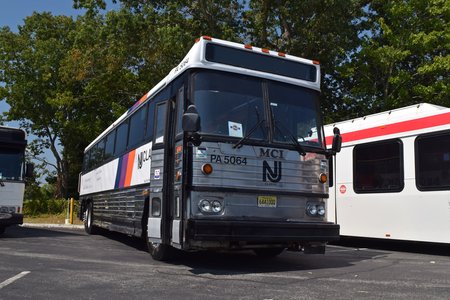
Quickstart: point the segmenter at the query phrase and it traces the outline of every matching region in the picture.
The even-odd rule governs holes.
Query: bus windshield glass
[[[281,143],[291,143],[294,138],[298,143],[315,147],[323,147],[323,141],[321,127],[321,120],[319,116],[318,97],[318,92],[298,86],[289,85],[276,82],[269,82],[269,106],[271,110],[273,131],[273,141]]]
[[[201,118],[201,125],[200,134],[206,134],[242,138],[251,132],[251,139],[263,140],[267,138],[266,130],[264,128],[264,109],[261,80],[235,74],[231,74],[212,72],[199,72],[194,75],[195,85],[194,97],[196,106]]]
[[[319,92],[298,86],[229,73],[203,71],[194,74],[194,100],[201,119],[200,135],[214,135],[239,138],[246,140],[269,141],[269,126],[272,133],[272,142],[280,144],[301,144],[305,146],[324,148],[319,111]],[[272,116],[270,122],[265,121],[268,115]],[[267,95],[263,96],[264,89],[268,91]],[[270,106],[269,114],[264,110]]]
[[[0,151],[0,180],[21,180],[22,170],[23,154],[23,150],[19,149],[9,148],[2,148]]]

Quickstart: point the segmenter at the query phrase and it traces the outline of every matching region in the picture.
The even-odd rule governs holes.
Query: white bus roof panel
[[[333,133],[335,127],[339,128],[343,139],[343,144],[350,143],[356,141],[370,139],[374,140],[387,139],[387,136],[403,135],[415,131],[422,131],[432,127],[445,126],[450,124],[450,109],[445,107],[426,103],[422,103],[401,108],[348,120],[324,126],[327,145],[331,144]]]

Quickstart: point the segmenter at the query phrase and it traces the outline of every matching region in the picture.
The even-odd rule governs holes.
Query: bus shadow
[[[349,237],[342,237],[338,242],[334,242],[333,244],[345,247],[351,247],[361,249],[369,248],[371,249],[391,251],[423,254],[443,256],[450,256],[450,244],[442,244],[434,243],[418,242],[395,240],[386,240],[365,238]]]
[[[273,273],[287,271],[292,271],[330,269],[337,269],[351,266],[360,261],[380,257],[386,256],[390,253],[377,250],[364,249],[362,250],[358,249],[329,246],[325,255],[321,255],[305,254],[301,252],[297,252],[285,251],[276,257],[270,258],[265,258],[257,256],[250,250],[245,251],[223,252],[206,251],[188,252],[173,249],[172,256],[170,260],[161,263],[171,265],[177,265],[189,267],[192,274],[199,275],[203,274],[222,275],[234,275],[256,273]],[[101,230],[99,234],[107,238],[139,251],[149,252],[143,239],[120,233],[105,230]]]
[[[388,255],[388,252],[378,251],[349,249],[340,247],[329,246],[325,255],[321,255],[305,254],[301,252],[297,252],[285,251],[277,257],[269,258],[265,258],[257,256],[250,250],[245,251],[223,252],[206,251],[188,252],[173,249],[173,254],[170,260],[163,262],[163,264],[184,266],[189,267],[192,274],[199,275],[203,274],[226,275],[257,273],[273,273],[287,271],[316,270],[321,269],[337,269],[351,266],[360,261]],[[147,246],[142,239],[115,232],[111,232],[103,229],[100,234],[105,237],[140,251],[148,252]]]
[[[168,263],[179,265],[184,265],[191,268],[191,273],[198,275],[204,274],[223,275],[258,273],[272,273],[290,271],[305,271],[325,269],[337,269],[351,266],[360,261],[377,257],[383,256],[388,254],[380,251],[356,251],[336,251],[333,249],[328,249],[326,255],[311,255],[298,252],[294,252],[286,251],[276,257],[270,258],[265,258],[254,255],[252,251],[233,252],[229,253],[207,252],[209,251],[188,253],[179,251],[174,259]]]
[[[125,234],[111,231],[105,229],[99,228],[99,233],[97,234],[107,238],[113,240],[122,244],[140,251],[148,252],[147,247],[144,240],[140,238],[134,236],[130,236]]]

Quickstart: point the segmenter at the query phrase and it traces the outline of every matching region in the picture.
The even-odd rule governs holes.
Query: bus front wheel
[[[170,259],[172,255],[172,250],[173,250],[171,246],[158,243],[150,242],[147,237],[147,242],[148,250],[153,259],[159,261],[166,261]]]
[[[83,220],[84,226],[86,233],[90,234],[91,235],[98,234],[98,227],[94,226],[93,223],[94,214],[93,213],[93,203],[91,202],[89,202],[86,207]]]

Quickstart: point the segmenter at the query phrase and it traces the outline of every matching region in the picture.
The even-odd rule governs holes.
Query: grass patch
[[[65,219],[67,218],[67,214],[56,214],[58,215],[50,214],[40,214],[42,215],[34,216],[29,216],[25,215],[24,218],[23,222],[25,223],[44,224],[65,224]],[[80,220],[75,216],[74,216],[73,220],[73,224],[76,225],[81,225],[84,223]]]

